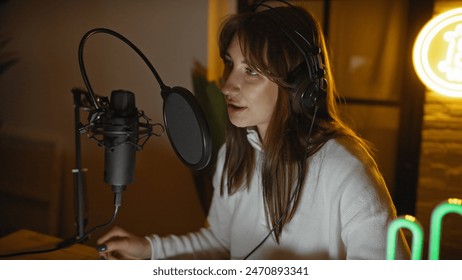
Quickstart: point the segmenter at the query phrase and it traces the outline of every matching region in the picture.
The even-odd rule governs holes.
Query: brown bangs
[[[224,23],[219,42],[220,52],[221,57],[224,58],[231,40],[236,36],[238,37],[242,53],[248,65],[280,86],[287,87],[285,81],[288,73],[303,61],[303,57],[290,55],[288,54],[300,52],[295,49],[293,43],[288,40],[287,35],[277,26],[277,22],[269,19],[270,15],[261,11],[260,13],[244,13],[230,18]]]

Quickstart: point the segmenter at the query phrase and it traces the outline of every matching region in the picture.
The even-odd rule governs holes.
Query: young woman
[[[263,4],[257,10],[231,16],[224,22],[220,35],[220,48],[225,67],[222,92],[226,98],[229,121],[226,134],[226,142],[219,152],[216,171],[213,181],[215,190],[205,228],[182,236],[136,236],[120,228],[114,228],[98,240],[104,258],[164,259],[169,258],[234,259],[385,259],[387,226],[397,215],[383,179],[366,143],[340,120],[337,113],[335,88],[325,44],[319,24],[303,9],[290,6],[274,7]],[[402,237],[397,247],[396,258],[409,258],[409,249]]]

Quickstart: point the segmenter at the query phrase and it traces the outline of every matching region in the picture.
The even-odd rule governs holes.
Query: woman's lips
[[[237,105],[232,103],[228,103],[227,106],[229,112],[237,112],[242,111],[246,109],[246,107]]]

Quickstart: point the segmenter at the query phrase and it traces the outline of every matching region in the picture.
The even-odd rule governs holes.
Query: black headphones
[[[295,101],[300,100],[300,104],[294,104],[301,109],[294,108],[297,111],[307,111],[318,107],[325,102],[326,96],[327,81],[324,77],[326,72],[324,66],[322,54],[322,50],[317,44],[315,36],[311,42],[304,37],[299,31],[288,28],[286,24],[277,12],[275,7],[268,5],[267,2],[279,2],[283,3],[287,6],[293,8],[294,12],[294,16],[303,20],[299,10],[294,6],[286,1],[282,0],[263,0],[251,6],[251,11],[256,12],[257,8],[264,7],[273,12],[274,16],[273,20],[280,29],[302,54],[304,58],[304,62],[297,66],[287,77],[287,81],[291,86],[291,91],[295,96]],[[302,43],[307,45],[303,47],[296,40],[304,42]]]

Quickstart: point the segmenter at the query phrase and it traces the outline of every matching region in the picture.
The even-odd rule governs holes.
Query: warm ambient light
[[[456,8],[438,15],[428,22],[422,29],[417,37],[413,50],[413,63],[417,74],[423,83],[430,89],[444,95],[454,97],[462,97],[462,8]]]

